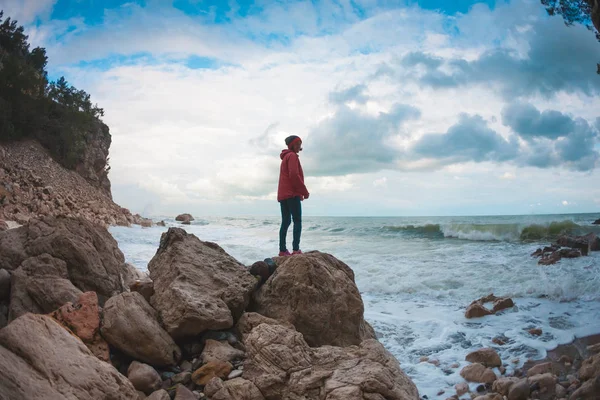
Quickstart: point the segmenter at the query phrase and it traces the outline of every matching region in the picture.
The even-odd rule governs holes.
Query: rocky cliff
[[[126,226],[132,224],[150,225],[151,221],[132,214],[126,209],[113,202],[110,190],[110,182],[108,178],[107,158],[110,139],[105,125],[98,122],[98,131],[89,135],[89,139],[82,153],[82,161],[75,166],[75,170],[67,169],[54,160],[43,146],[35,140],[20,140],[0,145],[0,220],[13,221],[23,224],[34,218],[45,216],[59,216],[82,217],[89,221],[103,225],[121,225]]]
[[[111,186],[108,176],[109,167],[108,164],[108,156],[111,143],[111,136],[109,132],[109,127],[99,120],[95,120],[87,126],[81,146],[78,156],[79,156],[72,169],[85,179],[91,186],[98,189],[109,198],[112,199]],[[45,137],[39,134],[38,139],[44,147],[49,148],[53,147],[52,137]],[[45,140],[51,141],[45,144]]]

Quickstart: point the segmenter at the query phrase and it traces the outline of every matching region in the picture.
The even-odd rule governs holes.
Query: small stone
[[[175,375],[171,378],[171,380],[174,384],[178,384],[180,383],[185,385],[191,381],[191,373],[190,371],[186,371]]]
[[[191,371],[192,369],[192,364],[190,361],[184,360],[180,365],[181,370],[184,371]]]
[[[230,380],[239,377],[241,377],[243,373],[243,371],[239,370],[234,370],[228,375],[227,379]]]
[[[454,363],[450,365],[450,368],[454,369],[459,368],[460,365],[458,363]]]
[[[195,384],[205,386],[212,378],[217,377],[224,379],[230,374],[233,368],[229,362],[212,361],[197,369],[192,375],[192,380]]]
[[[572,364],[572,359],[566,355],[564,355],[559,358],[559,362],[565,364]]]
[[[469,392],[469,387],[467,383],[463,382],[460,383],[455,385],[454,387],[456,391],[457,396],[461,396],[464,394]]]
[[[425,356],[421,356],[423,357],[420,357],[420,361],[421,363],[423,362],[427,362],[429,361],[429,357]]]
[[[430,360],[427,362],[437,367],[437,366],[441,365],[440,364],[439,360],[436,359]]]
[[[498,345],[502,346],[506,344],[506,341],[503,339],[499,337],[496,337],[492,339],[492,342]]]
[[[183,385],[182,384],[178,384],[176,389],[175,394],[174,400],[197,400],[196,396],[187,388]]]
[[[164,381],[171,378],[176,375],[174,372],[166,371],[161,374],[161,379]]]
[[[520,361],[520,359],[519,358],[515,358],[510,361],[514,364],[518,364]]]
[[[437,396],[440,396],[444,394],[445,392],[445,391],[441,389],[437,392]]]
[[[161,389],[159,390],[154,392],[149,396],[145,399],[148,400],[170,400],[170,397],[167,391],[163,389]]]
[[[541,336],[543,332],[542,329],[538,328],[528,329],[528,333],[534,336]]]
[[[530,377],[541,374],[544,374],[552,372],[553,368],[553,366],[551,362],[547,362],[547,363],[538,364],[534,366],[527,371],[527,376]]]
[[[137,390],[143,392],[148,395],[159,389],[162,383],[161,378],[154,368],[149,365],[135,361],[133,361],[128,368],[127,376]]]

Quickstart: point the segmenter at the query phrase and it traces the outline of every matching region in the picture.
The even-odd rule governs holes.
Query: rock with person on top
[[[364,319],[364,305],[354,279],[354,273],[347,265],[331,255],[316,251],[290,257],[278,257],[274,260],[278,265],[273,275],[254,294],[252,310],[271,318],[291,323],[303,336],[310,346],[332,345],[341,346],[357,345],[366,339],[376,338],[373,329]]]

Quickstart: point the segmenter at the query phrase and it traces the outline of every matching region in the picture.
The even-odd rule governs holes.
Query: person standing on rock
[[[280,204],[282,220],[279,235],[279,256],[288,256],[292,254],[301,254],[302,253],[299,247],[302,227],[302,217],[301,202],[309,197],[309,193],[304,183],[304,177],[298,154],[302,149],[302,141],[300,137],[293,135],[284,139],[288,149],[282,150],[280,157],[281,161],[277,200]],[[288,251],[286,242],[287,232],[292,220],[294,224],[293,231],[292,253]]]

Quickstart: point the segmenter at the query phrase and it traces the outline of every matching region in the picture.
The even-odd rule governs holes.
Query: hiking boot
[[[279,254],[280,257],[287,256],[291,256],[291,253],[287,250],[283,251],[280,251]]]
[[[301,250],[294,250],[292,253],[292,255],[294,255],[303,254]]]

